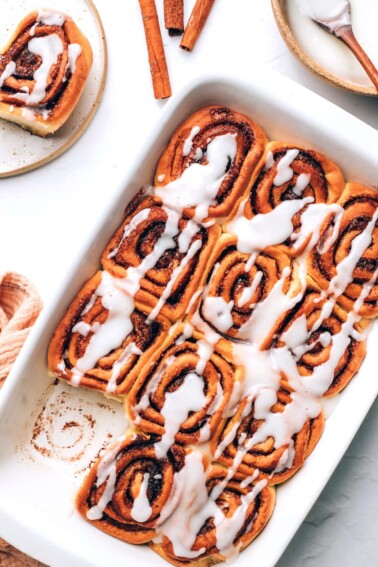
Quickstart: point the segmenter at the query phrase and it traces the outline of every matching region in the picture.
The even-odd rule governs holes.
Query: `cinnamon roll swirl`
[[[133,271],[142,270],[142,276],[136,298],[151,309],[153,316],[160,312],[172,321],[177,321],[183,316],[192,297],[206,276],[208,269],[207,261],[220,234],[220,229],[217,225],[206,228],[190,220],[181,218],[179,214],[163,206],[161,200],[155,197],[149,196],[127,210],[127,217],[107,246],[102,256],[102,263],[105,269],[116,277],[123,278]]]
[[[251,187],[245,198],[234,212],[237,216],[243,215],[248,220],[255,219],[256,229],[264,238],[264,232],[272,231],[272,226],[276,227],[277,239],[268,244],[262,239],[261,249],[273,244],[290,256],[298,256],[303,252],[310,241],[313,234],[302,231],[301,217],[309,204],[333,203],[338,199],[344,187],[344,180],[339,167],[319,152],[280,142],[270,142],[267,146],[262,164],[256,171]],[[235,224],[231,221],[226,228],[233,233]]]
[[[249,340],[251,328],[258,324],[260,305],[268,303],[270,294],[279,286],[282,293],[294,295],[299,287],[290,258],[278,250],[268,249],[253,257],[238,251],[238,242],[235,236],[224,234],[220,239],[215,249],[213,258],[214,268],[208,277],[208,281],[199,308],[200,316],[218,332],[231,338]],[[269,340],[269,335],[263,340]]]
[[[148,362],[155,351],[163,342],[170,323],[160,314],[152,323],[147,323],[148,313],[145,307],[126,294],[119,285],[119,281],[106,272],[99,272],[86,283],[74,300],[55,331],[49,346],[48,357],[48,366],[51,374],[69,382],[73,385],[97,390],[116,396],[122,396],[128,391],[143,366]]]
[[[345,337],[348,319],[348,313],[336,303],[329,301],[321,292],[317,285],[308,278],[306,289],[302,299],[287,315],[275,331],[272,344],[274,348],[289,348],[295,361],[299,374],[304,377],[309,377],[311,384],[307,384],[315,394],[327,397],[337,394],[345,387],[357,372],[366,354],[366,346],[361,323],[354,323]],[[339,351],[336,358],[334,353]]]
[[[187,542],[186,549],[176,537],[170,539],[170,530],[167,536],[163,527],[163,534],[162,543],[149,543],[150,547],[165,559],[177,566],[190,565],[198,567],[207,567],[232,558],[248,546],[266,525],[272,513],[275,502],[275,490],[263,481],[253,482],[238,475],[228,480],[226,469],[218,465],[213,465],[207,473],[204,485],[205,490],[201,491],[200,502],[204,507],[198,506],[197,510],[187,510],[186,519],[184,513],[183,532]]]
[[[298,392],[292,392],[289,383],[283,379],[278,391],[269,386],[260,385],[251,395],[245,397],[238,406],[234,415],[225,423],[221,424],[211,442],[212,452],[216,461],[247,476],[255,475],[259,478],[266,478],[271,485],[283,482],[289,478],[303,465],[306,458],[314,448],[322,433],[324,421],[320,406],[316,401],[308,399],[303,400]],[[308,408],[302,401],[308,401]]]
[[[263,153],[266,142],[266,136],[260,127],[247,117],[228,108],[217,106],[210,106],[197,111],[184,122],[173,135],[158,164],[155,177],[156,192],[166,205],[178,208],[187,216],[202,219],[206,217],[219,218],[229,214],[235,203],[248,186],[253,170]]]
[[[140,434],[129,434],[105,450],[92,468],[79,491],[76,498],[76,507],[82,517],[101,530],[126,542],[137,544],[145,543],[155,538],[157,526],[168,518],[175,508],[174,494],[175,490],[175,478],[185,463],[185,456],[190,450],[177,445],[172,446],[163,458],[156,458],[154,445],[159,438]]]
[[[129,393],[126,404],[127,413],[131,421],[143,431],[157,434],[163,436],[158,450],[163,454],[174,441],[186,444],[193,444],[208,441],[219,424],[232,394],[234,386],[242,377],[242,369],[228,359],[213,346],[191,329],[187,333],[187,327],[180,326],[173,336],[169,337],[159,351],[155,353],[153,361],[141,373]]]
[[[64,124],[73,111],[84,89],[92,64],[92,50],[88,41],[70,17],[59,12],[48,10],[42,10],[38,12],[32,12],[21,21],[6,47],[0,54],[0,117],[17,124],[40,136],[46,136],[53,133]]]
[[[339,201],[344,210],[339,226],[335,229],[334,215],[330,214],[321,227],[319,241],[309,256],[309,273],[320,286],[329,295],[336,298],[338,302],[348,310],[355,310],[361,317],[372,318],[378,316],[378,283],[377,279],[378,261],[378,190],[356,183],[349,183]],[[334,235],[330,243],[329,236],[332,231]]]

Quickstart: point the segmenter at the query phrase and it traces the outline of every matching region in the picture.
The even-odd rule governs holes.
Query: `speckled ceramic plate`
[[[107,55],[106,42],[102,23],[96,8],[92,0],[47,0],[41,5],[39,0],[1,0],[0,35],[0,46],[5,45],[20,21],[29,13],[42,7],[62,11],[70,15],[91,43],[94,55],[94,60],[87,84],[78,104],[68,121],[52,136],[44,139],[29,133],[18,126],[4,120],[0,120],[0,177],[6,177],[31,170],[52,160],[70,148],[83,133],[89,124],[97,109],[101,98],[105,83],[107,67]]]

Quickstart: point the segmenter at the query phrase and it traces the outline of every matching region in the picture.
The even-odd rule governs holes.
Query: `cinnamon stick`
[[[171,36],[180,35],[184,32],[184,0],[164,0],[164,10],[165,26]]]
[[[169,76],[161,33],[158,17],[154,0],[139,0],[140,7],[142,15],[145,32],[150,67],[155,99],[161,99],[169,97],[172,95]]]
[[[192,51],[205,24],[215,0],[197,0],[190,17],[181,42],[180,47],[185,50]]]

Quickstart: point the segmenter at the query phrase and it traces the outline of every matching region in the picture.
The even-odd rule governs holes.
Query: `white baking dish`
[[[309,145],[324,152],[340,165],[347,179],[376,184],[378,177],[378,133],[352,116],[288,79],[269,73],[251,73],[252,81],[248,83],[236,78],[215,77],[200,79],[184,89],[167,104],[136,165],[132,175],[124,181],[112,203],[104,203],[104,218],[97,219],[82,251],[80,261],[74,265],[67,280],[59,284],[55,300],[42,314],[0,394],[0,536],[27,553],[54,567],[108,566],[119,567],[140,565],[151,567],[167,564],[145,546],[132,546],[112,538],[82,520],[74,510],[73,499],[88,464],[111,436],[121,434],[126,427],[121,404],[105,401],[101,395],[65,385],[54,385],[46,370],[46,350],[52,332],[70,302],[85,280],[97,270],[101,250],[120,222],[125,205],[140,187],[150,183],[158,158],[174,129],[194,110],[211,103],[227,105],[247,114],[263,126],[271,139],[282,139]],[[238,559],[237,566],[271,567],[276,563],[333,472],[377,395],[376,356],[372,348],[368,349],[368,354],[358,375],[332,405],[332,411],[319,444],[300,472],[278,490],[277,504],[272,519],[259,537]],[[377,326],[371,331],[368,341],[371,348],[378,334]]]

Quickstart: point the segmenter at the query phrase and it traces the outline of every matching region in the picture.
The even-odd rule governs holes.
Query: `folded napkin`
[[[3,540],[0,539],[0,563],[1,567],[43,567],[43,564],[23,554],[8,544]]]
[[[38,294],[33,285],[23,276],[16,273],[8,272],[0,276],[0,387],[1,387],[11,368],[18,354],[41,310],[42,304]]]

